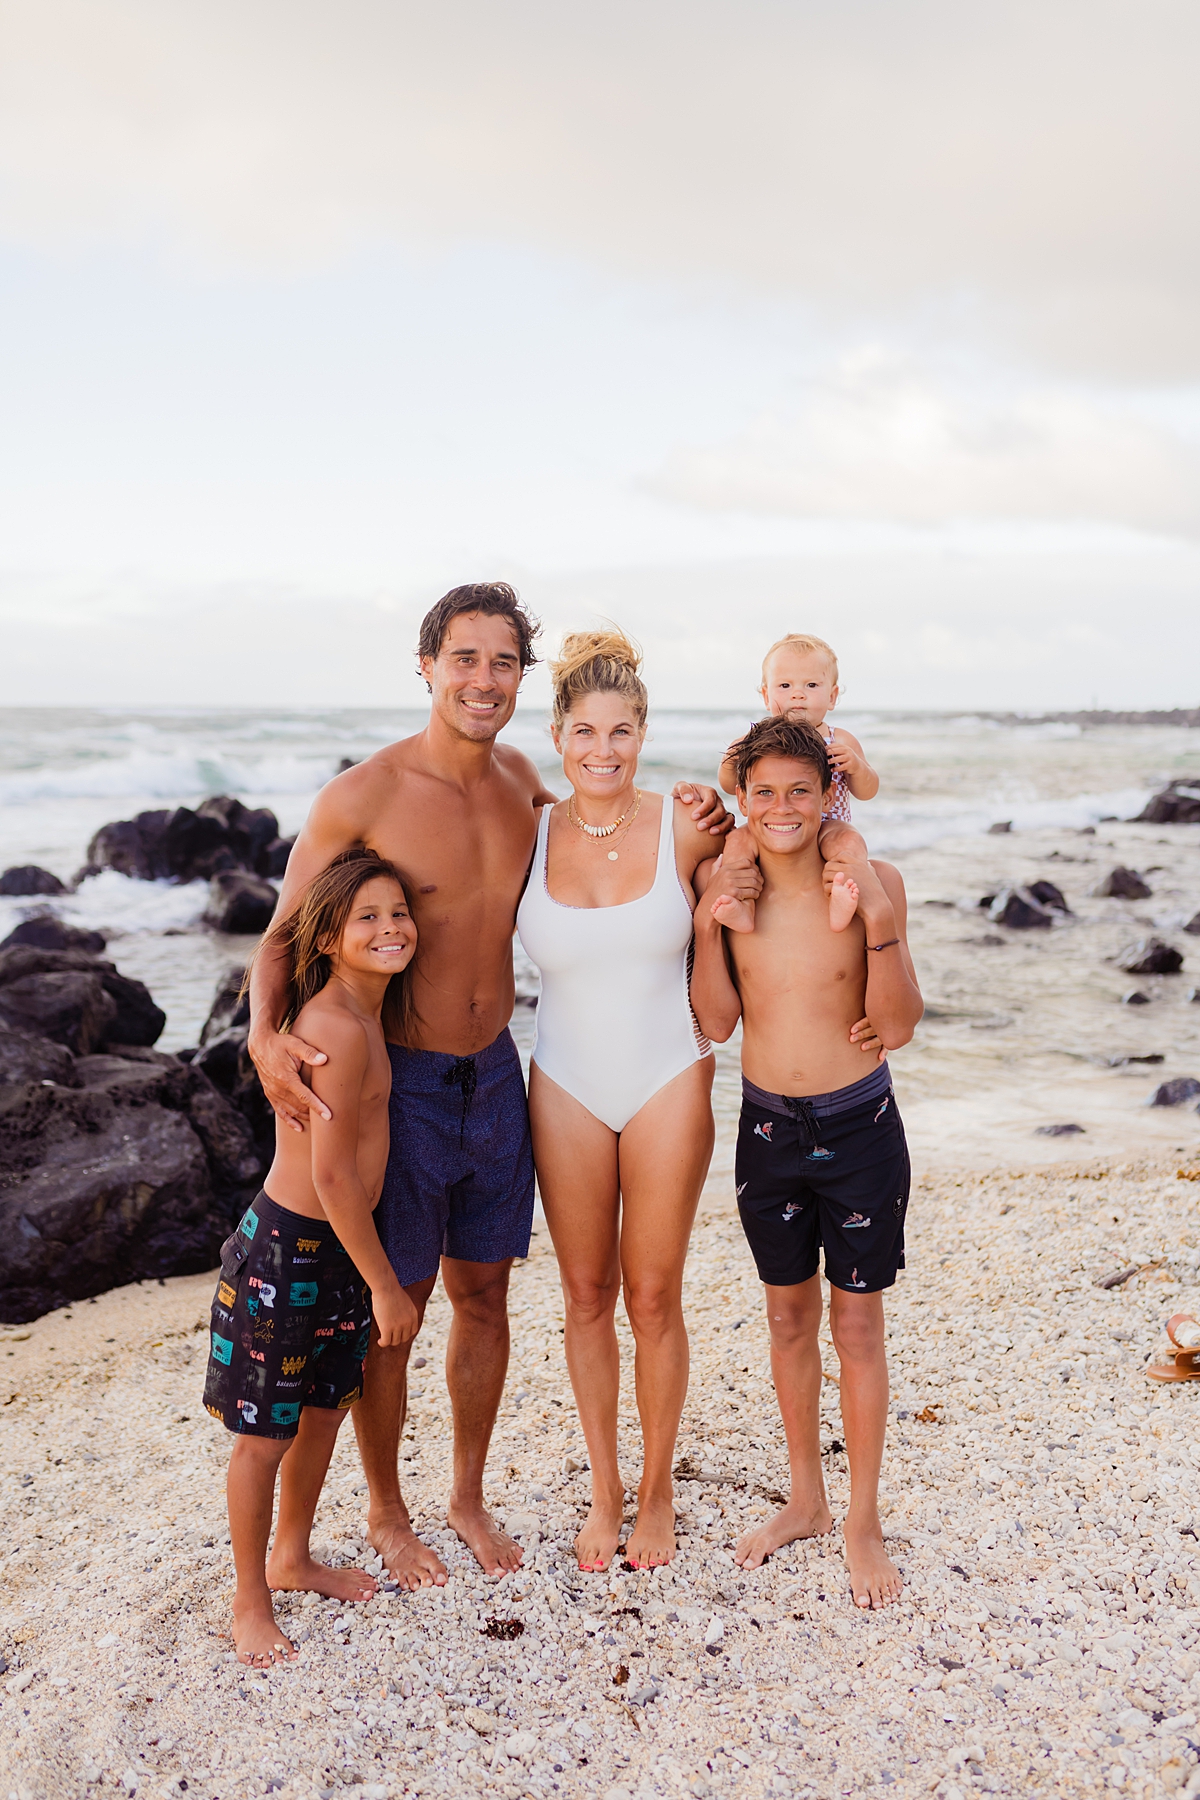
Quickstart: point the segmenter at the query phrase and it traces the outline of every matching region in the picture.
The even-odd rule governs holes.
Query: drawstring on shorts
[[[447,1087],[458,1086],[462,1096],[462,1109],[460,1125],[460,1144],[465,1133],[465,1125],[470,1103],[476,1091],[478,1079],[476,1065],[474,1057],[457,1057],[443,1075],[443,1082]]]
[[[816,1149],[818,1140],[818,1126],[814,1103],[810,1098],[781,1096],[789,1113],[797,1122],[805,1133],[808,1148]]]

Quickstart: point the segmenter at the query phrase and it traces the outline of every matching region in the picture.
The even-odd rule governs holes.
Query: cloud
[[[845,359],[831,375],[810,385],[802,410],[766,415],[723,445],[678,449],[646,484],[652,493],[706,509],[801,517],[888,521],[934,527],[965,519],[1096,521],[1188,537],[1200,533],[1200,446],[1135,411],[1127,401],[1064,386],[1003,394],[975,391],[869,349]]]
[[[650,280],[714,282],[736,291],[797,299],[858,329],[900,311],[934,329],[1002,335],[1061,367],[1172,381],[1200,372],[1200,135],[1193,130],[1200,13],[1191,0],[1055,0],[966,7],[958,0],[664,0],[574,8],[553,0],[446,0],[437,8],[392,0],[201,0],[7,0],[0,29],[0,229],[21,240],[60,246],[150,231],[194,256],[270,266],[310,265],[379,239],[429,247],[478,239],[515,241]]]

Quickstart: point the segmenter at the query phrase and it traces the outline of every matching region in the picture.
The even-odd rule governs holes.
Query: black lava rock
[[[52,913],[45,911],[36,913],[20,922],[0,945],[0,951],[19,944],[42,949],[66,950],[73,949],[99,954],[106,948],[107,939],[103,933],[68,926]]]
[[[1115,897],[1131,900],[1145,899],[1151,896],[1152,889],[1137,872],[1118,865],[1096,887],[1095,892],[1098,897]]]
[[[137,879],[206,880],[223,871],[239,869],[262,875],[279,857],[278,821],[270,809],[249,809],[230,796],[211,796],[193,810],[187,807],[143,812],[131,820],[117,821],[102,826],[90,843],[83,875],[108,867]]]
[[[1030,884],[1029,892],[1041,905],[1068,915],[1071,910],[1062,892],[1053,882],[1042,879]]]
[[[124,1054],[72,1057],[60,1046],[22,1034],[0,1032],[0,1226],[6,1249],[0,1265],[0,1319],[22,1321],[68,1302],[138,1279],[198,1272],[215,1266],[222,1240],[261,1180],[263,1163],[245,1119],[201,1072],[146,1047],[130,1047]]]
[[[1142,813],[1137,816],[1137,822],[1149,822],[1159,824],[1200,822],[1200,785],[1182,780],[1174,780],[1148,802]]]
[[[265,879],[236,869],[215,874],[210,883],[210,900],[204,916],[206,922],[218,930],[231,934],[256,935],[266,930],[271,921],[277,900],[276,890]]]
[[[1012,820],[993,823],[988,829],[988,835],[999,835],[1012,833]]]
[[[67,892],[66,886],[52,873],[34,864],[9,867],[0,876],[0,897],[60,896]]]
[[[1035,1128],[1035,1135],[1042,1135],[1055,1138],[1085,1133],[1085,1128],[1076,1123],[1062,1123],[1042,1126]]]
[[[1005,887],[995,896],[990,907],[989,918],[992,923],[1004,925],[1013,930],[1050,929],[1054,922],[1054,911],[1040,902],[1029,888],[1022,887]]]
[[[241,993],[246,976],[245,967],[232,968],[217,989],[210,1012],[201,1029],[199,1041],[201,1048],[212,1039],[236,1027],[248,1027],[250,1020],[249,995]]]
[[[1182,968],[1183,957],[1181,952],[1157,937],[1151,937],[1127,952],[1117,959],[1117,966],[1127,972],[1139,975],[1159,974],[1178,974]]]
[[[0,1017],[12,1026],[29,1030],[65,1044],[76,1054],[86,1054],[104,1042],[151,1046],[161,1034],[167,1018],[140,981],[120,975],[113,964],[81,950],[45,950],[18,944],[0,952]]]
[[[1184,925],[1183,930],[1190,935],[1195,935],[1200,936],[1200,912],[1198,912]]]
[[[262,876],[273,879],[282,879],[286,871],[287,863],[296,839],[294,835],[286,838],[277,837],[268,844],[262,852],[257,865],[257,872]]]
[[[249,999],[238,999],[245,971],[234,968],[218,987],[211,1012],[201,1031],[201,1043],[191,1065],[204,1073],[217,1089],[227,1097],[247,1123],[265,1165],[269,1165],[275,1147],[275,1117],[261,1087],[258,1074],[248,1052]]]
[[[1128,992],[1122,996],[1121,1003],[1130,1006],[1142,1006],[1151,1004],[1150,997],[1142,991],[1135,989]]]
[[[1147,1104],[1154,1107],[1172,1107],[1184,1104],[1189,1100],[1200,1094],[1200,1081],[1190,1077],[1179,1077],[1160,1084]]]
[[[25,1031],[0,1025],[0,1086],[51,1082],[66,1086],[76,1085],[75,1060],[66,1047],[47,1038]]]

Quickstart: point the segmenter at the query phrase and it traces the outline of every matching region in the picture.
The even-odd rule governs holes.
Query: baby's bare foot
[[[382,1558],[391,1578],[402,1588],[411,1591],[435,1585],[445,1585],[448,1578],[445,1566],[435,1552],[418,1538],[407,1518],[391,1518],[368,1524],[367,1540]]]
[[[670,1498],[639,1500],[636,1524],[626,1546],[626,1558],[634,1567],[647,1569],[665,1565],[671,1562],[676,1552],[674,1504]]]
[[[885,1553],[881,1529],[877,1525],[863,1532],[853,1531],[848,1525],[844,1530],[846,1559],[855,1607],[862,1609],[881,1609],[899,1598],[903,1589],[903,1578]]]
[[[523,1551],[520,1545],[498,1526],[480,1503],[459,1504],[452,1501],[447,1513],[447,1522],[489,1575],[497,1576],[516,1570],[523,1560]]]
[[[736,898],[729,895],[717,896],[712,903],[712,913],[718,924],[729,930],[740,933],[752,933],[755,928],[755,902]]]
[[[351,1602],[364,1602],[372,1598],[378,1589],[373,1577],[358,1568],[335,1569],[308,1557],[301,1560],[288,1560],[272,1555],[266,1566],[266,1577],[269,1588],[284,1591],[312,1591],[328,1597]]]
[[[856,882],[839,871],[835,873],[829,890],[830,926],[833,931],[838,932],[845,930],[856,914],[859,900],[859,889]]]
[[[574,1548],[580,1570],[586,1572],[602,1572],[608,1569],[616,1553],[623,1521],[624,1504],[623,1495],[606,1502],[594,1498],[586,1520],[576,1538]]]
[[[278,1628],[268,1596],[249,1599],[234,1597],[232,1635],[238,1660],[246,1666],[263,1667],[295,1658],[297,1653],[295,1647]]]
[[[824,1499],[817,1502],[792,1500],[771,1518],[739,1539],[734,1551],[734,1561],[738,1566],[748,1569],[759,1568],[770,1554],[795,1540],[829,1533],[832,1528],[832,1515]]]

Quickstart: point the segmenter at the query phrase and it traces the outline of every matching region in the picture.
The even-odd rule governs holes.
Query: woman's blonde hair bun
[[[639,674],[643,658],[640,649],[628,636],[614,626],[568,633],[563,638],[558,657],[549,663],[554,689],[553,713],[555,726],[559,728],[578,702],[589,693],[616,692],[628,699],[637,716],[639,727],[645,727],[648,707],[647,693]]]

